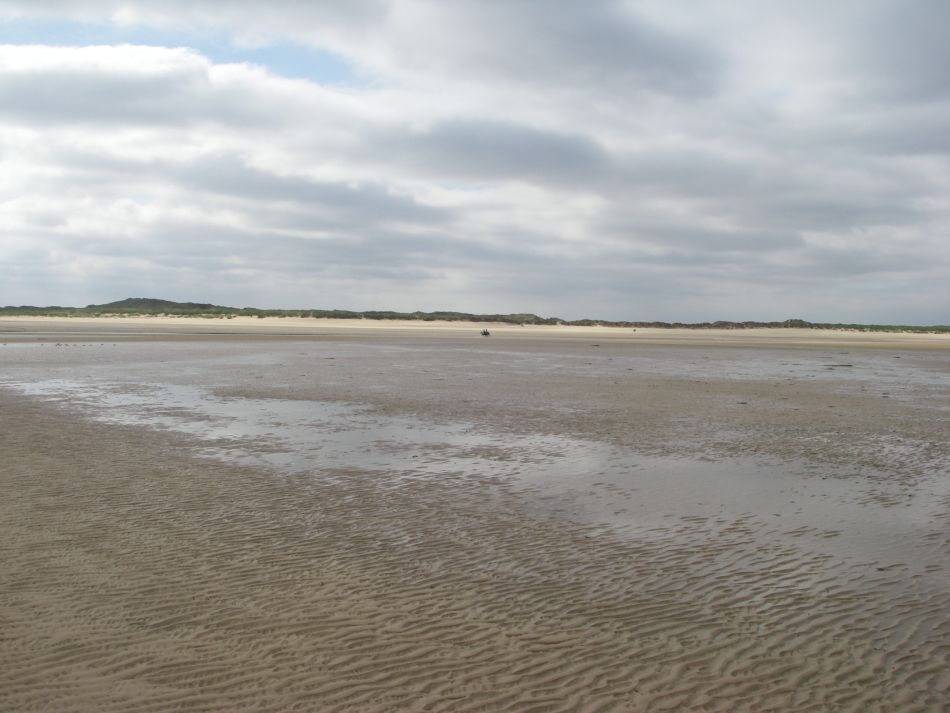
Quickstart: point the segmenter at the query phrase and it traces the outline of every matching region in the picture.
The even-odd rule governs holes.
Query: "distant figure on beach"
[[[490,336],[490,331],[486,328],[481,331],[481,335],[484,336]]]

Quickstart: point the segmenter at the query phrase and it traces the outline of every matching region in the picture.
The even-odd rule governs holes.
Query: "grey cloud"
[[[950,92],[950,44],[946,30],[950,25],[950,5],[942,0],[903,0],[899,2],[874,2],[869,9],[865,3],[859,3],[851,18],[855,26],[851,35],[854,46],[854,57],[861,63],[852,65],[852,71],[864,75],[870,87],[879,91],[883,98],[899,101],[920,101],[945,100]]]
[[[484,72],[517,79],[536,88],[543,82],[549,91],[571,89],[585,94],[599,88],[636,93],[644,90],[681,95],[707,94],[714,90],[722,60],[710,45],[696,37],[681,37],[653,25],[620,2],[603,0],[581,4],[568,0],[544,3],[543,8],[527,0],[504,3],[467,2],[457,15],[460,19],[456,30],[470,37],[491,38],[491,42],[461,41],[452,68],[462,76]]]
[[[822,195],[817,192],[804,195],[786,196],[761,196],[754,204],[747,207],[745,213],[750,221],[776,226],[792,226],[803,232],[812,230],[841,231],[885,225],[905,225],[919,220],[919,214],[900,197],[881,202],[882,195],[852,195],[850,186],[841,186],[837,195]]]
[[[828,141],[826,145],[816,144],[809,149],[801,146],[777,144],[774,149],[738,159],[706,151],[652,150],[617,161],[618,167],[604,191],[621,205],[625,196],[635,196],[640,200],[677,198],[697,210],[736,225],[739,233],[758,235],[798,234],[816,230],[838,231],[884,225],[911,225],[925,219],[925,213],[918,205],[920,197],[935,189],[930,180],[899,164],[892,164],[842,143]]]
[[[653,225],[638,225],[634,222],[616,226],[612,232],[629,239],[634,248],[645,246],[662,249],[663,253],[655,259],[666,260],[674,253],[694,255],[697,261],[708,261],[718,254],[721,260],[735,260],[737,252],[747,257],[752,254],[771,253],[798,249],[804,245],[803,239],[798,235],[788,232],[743,230],[701,229],[681,224]]]
[[[384,222],[437,223],[446,220],[445,212],[420,204],[408,197],[395,195],[382,185],[367,182],[357,185],[329,182],[319,182],[291,176],[280,176],[248,166],[228,157],[215,157],[197,161],[187,166],[166,169],[166,175],[195,190],[212,192],[257,201],[293,202],[302,212],[301,219],[306,220],[308,213],[315,211],[352,225]]]
[[[775,189],[776,179],[764,171],[760,160],[734,158],[702,147],[688,149],[653,146],[634,152],[615,156],[612,181],[619,191],[634,189],[662,194],[708,198],[734,197],[738,199],[763,190]],[[788,179],[783,177],[779,182],[787,185]]]
[[[187,109],[194,106],[198,98],[209,90],[204,77],[197,71],[180,71],[163,76],[144,78],[131,74],[59,69],[42,71],[0,72],[0,116],[23,119],[33,122],[60,124],[90,123],[95,124],[126,124],[130,121],[141,124],[178,124],[189,118]],[[196,113],[206,115],[208,107],[204,101],[199,101],[203,106]]]
[[[132,271],[192,276],[199,285],[201,276],[211,285],[241,270],[263,275],[290,290],[305,281],[320,278],[346,280],[430,281],[434,275],[449,269],[474,276],[479,282],[490,275],[507,274],[509,283],[517,281],[517,273],[558,270],[558,261],[540,255],[517,239],[491,243],[445,232],[419,232],[408,229],[363,226],[320,238],[292,236],[252,224],[241,228],[216,224],[199,216],[192,218],[166,217],[145,226],[135,241],[86,233],[64,237],[36,231],[33,236],[35,243],[51,249],[40,253],[103,259],[120,262]],[[372,306],[387,309],[385,301]],[[419,283],[410,289],[425,287]]]
[[[368,161],[380,156],[399,165],[410,166],[433,177],[479,179],[522,179],[544,184],[577,183],[597,175],[607,168],[609,156],[594,140],[582,134],[550,131],[515,123],[495,120],[456,119],[440,121],[423,131],[391,130],[374,135],[365,149]]]
[[[203,156],[186,163],[165,161],[139,161],[111,156],[103,156],[73,149],[60,149],[57,153],[59,165],[71,168],[73,173],[58,179],[64,186],[74,183],[78,174],[86,186],[97,186],[99,190],[130,188],[130,179],[148,193],[150,184],[168,184],[181,191],[181,202],[200,202],[200,196],[218,196],[250,203],[232,207],[245,215],[251,225],[264,223],[270,227],[325,229],[351,229],[383,223],[403,223],[425,225],[444,223],[450,218],[445,211],[421,204],[410,197],[393,193],[384,185],[367,181],[358,184],[310,180],[298,176],[280,175],[252,167],[230,155]]]
[[[950,155],[950,132],[947,128],[950,111],[950,90],[937,102],[929,102],[924,105],[894,106],[872,114],[855,117],[850,125],[833,127],[833,134],[825,139],[871,155]]]

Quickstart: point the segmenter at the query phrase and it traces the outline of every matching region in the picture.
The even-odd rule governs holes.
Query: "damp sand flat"
[[[0,708],[13,710],[756,710],[942,710],[948,703],[950,520],[947,431],[950,408],[947,350],[769,344],[634,344],[587,339],[411,333],[266,341],[193,339],[183,342],[73,339],[69,347],[27,339],[0,348],[0,438],[3,447],[0,559]]]

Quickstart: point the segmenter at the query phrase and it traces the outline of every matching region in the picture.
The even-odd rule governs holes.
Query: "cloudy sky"
[[[547,316],[653,320],[785,319],[950,324],[950,8],[945,0],[689,0],[346,0],[164,0],[158,3],[111,0],[0,1],[0,304],[87,304],[137,296],[265,307],[534,312]]]

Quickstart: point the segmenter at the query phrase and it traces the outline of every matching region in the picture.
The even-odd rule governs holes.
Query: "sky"
[[[950,324],[950,4],[942,0],[630,0],[269,0],[127,2],[118,0],[0,0],[0,304],[80,305],[143,297],[269,308],[436,310],[648,321],[779,320],[914,324]]]

